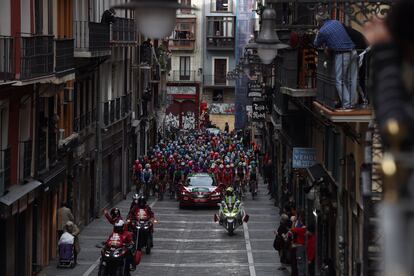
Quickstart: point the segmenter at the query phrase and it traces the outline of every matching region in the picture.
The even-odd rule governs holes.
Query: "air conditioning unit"
[[[73,88],[71,87],[66,87],[64,90],[64,103],[68,103],[73,101]]]

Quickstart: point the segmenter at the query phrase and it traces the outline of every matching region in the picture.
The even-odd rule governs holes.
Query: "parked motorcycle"
[[[128,248],[120,244],[106,244],[102,250],[98,275],[101,276],[130,276],[129,268],[126,261],[126,257],[128,253]]]
[[[228,204],[219,203],[220,208],[222,215],[222,217],[220,221],[220,216],[216,214],[214,216],[214,220],[217,224],[218,221],[227,231],[230,236],[232,236],[237,228],[245,222],[247,223],[249,218],[246,214],[242,211],[241,204],[235,204],[231,206],[226,205]]]
[[[136,250],[142,251],[140,250],[145,247],[145,251],[146,255],[151,253],[151,249],[153,246],[153,242],[151,230],[152,228],[152,222],[149,220],[141,220],[134,223],[133,224],[133,228],[132,230],[134,234],[134,241],[136,246]]]

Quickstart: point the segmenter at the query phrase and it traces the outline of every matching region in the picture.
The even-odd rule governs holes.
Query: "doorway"
[[[214,85],[224,85],[226,84],[227,64],[227,59],[217,58],[218,59],[214,59]]]

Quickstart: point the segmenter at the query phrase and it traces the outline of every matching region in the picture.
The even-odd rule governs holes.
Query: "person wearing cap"
[[[316,36],[314,43],[315,47],[325,47],[333,56],[335,64],[335,84],[343,109],[350,109],[355,107],[359,100],[357,90],[358,62],[358,57],[354,43],[348,34],[343,24],[337,20],[331,20],[328,13],[318,13],[316,16],[317,23],[320,28]]]

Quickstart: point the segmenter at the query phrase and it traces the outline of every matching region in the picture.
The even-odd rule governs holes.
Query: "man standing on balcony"
[[[357,86],[358,64],[358,56],[355,49],[355,45],[350,38],[341,22],[334,20],[330,20],[329,15],[326,13],[322,14],[320,13],[315,16],[319,27],[314,43],[315,47],[325,47],[335,60],[336,88],[342,104],[342,108],[347,109],[353,109],[358,102]]]

